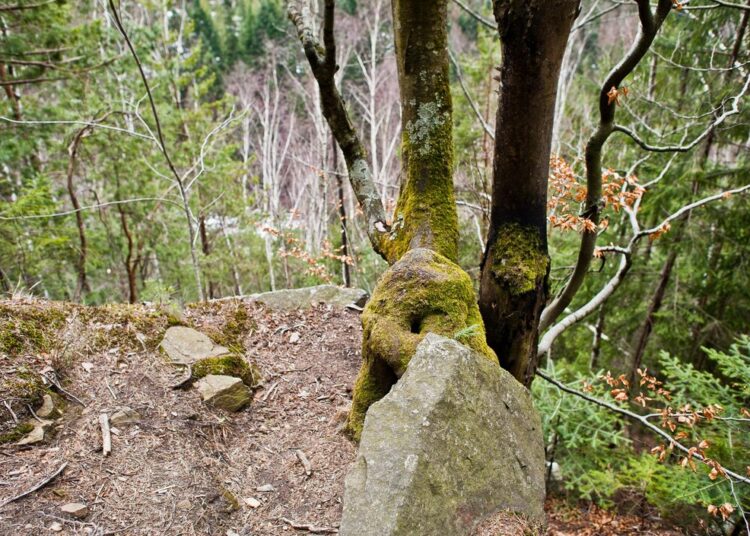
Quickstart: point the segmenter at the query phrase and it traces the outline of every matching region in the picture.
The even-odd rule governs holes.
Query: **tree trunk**
[[[556,96],[560,69],[570,29],[578,11],[579,0],[494,0],[494,10],[503,46],[500,100],[497,113],[490,231],[483,260],[479,304],[488,332],[487,341],[500,358],[501,365],[527,386],[531,384],[536,367],[539,318],[547,296],[547,279],[549,268],[546,231],[546,195]]]
[[[69,156],[67,170],[67,190],[73,207],[75,211],[76,222],[79,238],[79,253],[76,267],[78,275],[76,288],[74,296],[74,301],[79,301],[81,297],[90,291],[86,272],[87,250],[87,243],[84,222],[80,204],[77,197],[73,180],[76,168],[76,161],[80,144],[91,128],[87,126],[80,130],[78,132],[69,146],[68,151]]]
[[[630,368],[628,373],[631,385],[635,388],[638,376],[637,371],[641,366],[647,343],[652,332],[656,314],[660,310],[663,299],[677,258],[678,252],[676,248],[682,233],[675,240],[674,246],[662,268],[658,283],[648,308],[646,316],[641,326],[636,332],[632,346],[632,354]]]
[[[343,282],[345,287],[351,287],[351,282],[350,267],[347,258],[349,254],[348,244],[347,223],[347,216],[345,203],[343,179],[338,170],[338,148],[335,143],[335,139],[333,139],[332,148],[332,168],[336,178],[338,201],[338,209],[341,233],[341,255],[345,258],[342,262],[342,268]]]
[[[356,440],[360,435],[366,412],[370,405],[384,396],[403,373],[422,338],[429,332],[451,337],[463,334],[461,341],[494,361],[496,357],[486,343],[486,336],[470,277],[455,263],[458,256],[458,222],[453,185],[452,106],[449,79],[447,0],[392,0],[394,30],[402,115],[402,167],[400,192],[390,232],[379,243],[379,249],[393,266],[382,276],[362,316],[363,330],[363,363],[354,388],[352,408],[347,427]]]
[[[391,228],[393,239],[388,241],[385,247],[390,263],[400,259],[406,251],[416,248],[429,248],[455,262],[458,256],[458,223],[453,184],[452,102],[450,90],[447,21],[447,1],[407,0],[392,0],[394,36],[399,82],[402,117],[402,159],[401,186]]]

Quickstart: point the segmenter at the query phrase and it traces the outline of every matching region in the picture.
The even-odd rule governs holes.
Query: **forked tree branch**
[[[575,268],[566,286],[556,298],[545,308],[541,316],[539,331],[544,331],[557,319],[571,302],[583,283],[590,265],[596,244],[601,207],[602,185],[602,148],[615,129],[615,116],[617,101],[610,97],[610,92],[619,90],[624,79],[631,74],[651,47],[657,33],[673,6],[672,0],[659,0],[656,11],[652,12],[649,0],[637,0],[640,23],[639,33],[633,46],[623,59],[612,69],[601,87],[599,97],[599,124],[596,131],[589,139],[585,151],[587,192],[583,216],[594,222],[594,230],[583,230],[578,257]]]
[[[335,18],[334,10],[335,4],[334,0],[325,0],[323,32],[323,44],[320,43],[314,31],[313,18],[308,2],[291,1],[288,11],[288,16],[296,28],[298,36],[318,86],[323,114],[345,158],[350,181],[355,194],[362,207],[367,223],[367,233],[375,251],[385,258],[382,244],[388,237],[389,228],[380,195],[375,187],[366,151],[350,119],[343,99],[335,83],[335,75],[338,69],[336,62],[336,48],[334,32]]]
[[[659,146],[651,145],[641,138],[632,130],[620,125],[615,125],[612,131],[622,133],[628,136],[638,145],[644,150],[651,152],[687,152],[691,150],[707,137],[728,118],[740,112],[739,103],[742,98],[750,91],[750,71],[746,76],[745,81],[739,93],[727,99],[723,106],[720,106],[725,110],[719,115],[696,137],[688,143],[668,146]],[[727,108],[728,102],[731,102],[731,106]]]

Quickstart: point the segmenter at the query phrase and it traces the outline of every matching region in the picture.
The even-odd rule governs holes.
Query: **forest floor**
[[[0,443],[0,504],[34,488],[65,465],[65,469],[43,487],[0,508],[0,535],[79,534],[282,535],[336,532],[341,513],[345,473],[355,454],[355,447],[340,431],[351,396],[350,389],[359,366],[361,330],[357,311],[321,304],[304,311],[278,312],[249,301],[225,300],[189,307],[181,313],[158,307],[116,305],[96,308],[31,300],[0,301],[0,435],[32,416],[25,400],[38,399],[45,388],[38,373],[51,366],[62,380],[66,406],[52,436],[40,444],[19,446],[14,442]],[[204,405],[195,389],[172,389],[183,373],[168,363],[157,347],[167,327],[180,322],[208,334],[221,344],[240,348],[260,369],[265,380],[248,409],[231,415]],[[657,518],[613,514],[588,505],[574,508],[561,501],[548,501],[549,535],[676,535],[682,532],[665,528]],[[103,456],[99,416],[127,405],[142,415],[139,423],[113,431],[111,455]],[[89,513],[78,520],[61,512],[61,505],[75,502],[87,504]],[[505,529],[488,526],[481,533],[487,535],[515,534],[508,524]]]

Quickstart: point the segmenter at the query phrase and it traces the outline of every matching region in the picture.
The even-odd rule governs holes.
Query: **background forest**
[[[163,156],[140,72],[104,1],[28,1],[0,6],[0,86],[0,285],[3,291],[96,305],[111,302],[187,302],[330,282],[371,289],[386,264],[370,249],[361,215],[321,111],[319,95],[281,0],[168,0],[121,3],[121,14],[151,86],[172,168]],[[688,2],[670,15],[648,55],[618,95],[622,128],[604,148],[604,209],[595,263],[572,309],[589,302],[628,263],[623,284],[588,317],[561,335],[547,354],[545,373],[606,398],[614,384],[595,379],[606,369],[634,380],[646,366],[671,392],[673,407],[721,405],[728,414],[748,417],[704,424],[693,439],[707,440],[725,465],[744,470],[750,463],[749,405],[750,393],[750,284],[750,212],[746,195],[726,193],[750,183],[750,116],[746,110],[750,80],[750,3]],[[658,442],[622,418],[538,380],[533,388],[545,425],[549,460],[560,464],[563,480],[557,492],[610,504],[616,497],[640,497],[682,522],[702,518],[720,528],[724,515],[708,516],[707,506],[730,503],[742,513],[750,495],[702,472],[660,463]],[[609,0],[585,0],[566,52],[557,107],[549,201],[552,294],[565,284],[575,263],[584,217],[583,150],[596,125],[599,84],[633,41],[639,24],[634,4]],[[460,221],[460,264],[477,279],[488,223],[499,46],[489,1],[457,1],[452,6],[451,45],[456,148],[455,179]],[[392,211],[398,192],[400,115],[388,1],[342,0],[337,24],[339,84],[369,152],[374,178],[387,209]],[[677,212],[677,218],[642,240],[632,237]],[[726,532],[745,527],[736,514]],[[691,209],[691,203],[712,196],[716,199]]]

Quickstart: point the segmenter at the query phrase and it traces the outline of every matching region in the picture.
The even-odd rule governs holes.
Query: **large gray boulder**
[[[298,309],[306,309],[319,303],[323,303],[343,307],[352,304],[362,307],[367,299],[368,295],[366,291],[359,289],[341,287],[333,285],[321,285],[317,286],[294,289],[281,290],[251,295],[247,297],[272,309],[279,311],[286,311]]]
[[[545,494],[543,441],[540,418],[533,406],[529,392],[508,373],[486,358],[453,340],[429,334],[420,344],[405,373],[386,397],[371,406],[367,414],[357,458],[346,479],[343,516],[340,528],[340,536],[444,536],[467,535],[485,518],[500,511],[509,510],[525,516],[533,523],[544,523],[543,503]]]

